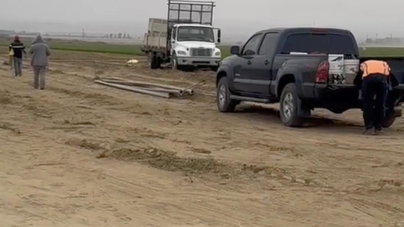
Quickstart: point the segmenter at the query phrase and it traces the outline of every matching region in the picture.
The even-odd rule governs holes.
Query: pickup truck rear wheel
[[[299,97],[298,96],[296,89],[296,85],[293,83],[288,83],[284,88],[281,95],[280,100],[280,116],[281,120],[284,124],[285,125],[291,127],[298,127],[303,125],[303,119],[299,114],[301,111],[302,107],[302,103]]]
[[[391,126],[395,122],[396,118],[397,117],[393,115],[395,114],[387,114],[383,120],[382,122],[382,126],[383,128],[387,128]]]
[[[230,91],[228,85],[228,81],[227,77],[223,77],[219,80],[217,88],[217,105],[220,112],[234,112],[235,109],[238,103],[237,100],[231,100],[230,97]]]

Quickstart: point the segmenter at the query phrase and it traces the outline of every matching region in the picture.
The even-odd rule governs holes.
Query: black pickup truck
[[[231,48],[232,55],[222,60],[216,74],[217,105],[220,112],[233,112],[238,104],[242,101],[265,103],[280,103],[280,118],[286,126],[295,127],[302,126],[305,118],[309,116],[314,108],[325,108],[339,115],[349,109],[356,108],[362,109],[360,90],[361,84],[361,74],[355,72],[352,80],[341,83],[331,82],[329,55],[342,53],[345,59],[359,59],[358,64],[368,59],[378,59],[387,61],[392,69],[392,84],[394,88],[389,93],[386,104],[386,114],[383,124],[384,128],[392,125],[396,117],[401,116],[401,104],[404,94],[404,66],[404,57],[372,57],[360,58],[357,43],[352,33],[348,30],[327,28],[281,28],[260,31],[251,36],[242,48],[235,46]]]

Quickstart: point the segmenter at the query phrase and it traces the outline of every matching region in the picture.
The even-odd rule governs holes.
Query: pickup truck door
[[[266,95],[264,96],[270,95],[271,73],[272,73],[271,69],[273,64],[273,58],[275,54],[277,45],[278,33],[274,32],[270,32],[265,34],[257,53],[250,61],[251,63],[247,69],[248,72],[246,73],[249,77],[250,86],[248,86],[249,90],[248,93],[255,93],[261,95]]]
[[[241,53],[238,57],[234,64],[233,69],[234,75],[234,79],[233,83],[236,90],[241,92],[245,92],[249,93],[254,90],[254,85],[251,80],[253,71],[251,70],[253,66],[252,62],[254,58],[257,54],[259,45],[262,39],[263,34],[256,34],[249,39],[246,43],[242,49]]]

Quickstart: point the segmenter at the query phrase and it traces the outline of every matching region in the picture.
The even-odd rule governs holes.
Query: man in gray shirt
[[[35,38],[32,43],[32,45],[29,51],[29,53],[31,56],[31,66],[33,67],[34,75],[34,85],[35,89],[41,89],[41,90],[45,89],[45,76],[46,68],[48,65],[48,57],[50,54],[50,49],[47,44],[46,45],[40,34],[35,37]]]

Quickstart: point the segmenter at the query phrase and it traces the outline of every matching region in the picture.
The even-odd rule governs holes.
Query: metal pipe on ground
[[[138,93],[151,95],[153,96],[166,98],[170,98],[172,96],[168,93],[165,93],[161,92],[151,91],[139,88],[129,86],[125,85],[110,83],[99,80],[96,80],[93,82],[111,87],[117,88],[123,90],[125,90]]]
[[[112,80],[129,82],[133,84],[134,85],[138,85],[151,86],[163,88],[175,90],[179,90],[189,94],[191,95],[195,92],[191,89],[188,89],[174,86],[155,83],[145,82],[141,81],[137,81],[126,79],[114,77],[111,77],[107,78],[100,78],[103,80]]]
[[[130,86],[140,87],[143,89],[154,91],[158,91],[170,93],[180,94],[184,93],[182,90],[170,89],[158,87],[148,86],[142,85],[144,86],[138,86],[138,84],[136,83],[129,82],[125,81],[111,80],[105,79],[101,79],[101,81],[105,81],[103,82],[118,84]]]

